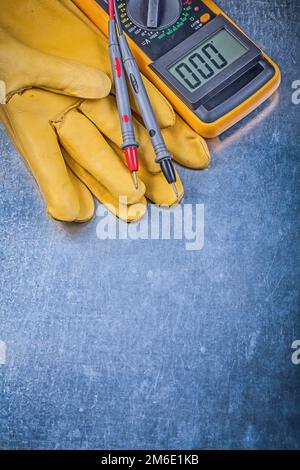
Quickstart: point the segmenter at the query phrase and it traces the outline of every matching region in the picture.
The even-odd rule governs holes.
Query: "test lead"
[[[132,174],[136,189],[138,189],[138,183],[137,172],[139,168],[138,155],[138,144],[135,138],[135,134],[129,97],[125,74],[120,50],[116,28],[115,13],[115,9],[114,0],[109,0],[109,47],[112,70],[114,80],[117,104],[121,126],[123,143],[122,148],[124,151],[128,167]]]
[[[151,139],[156,156],[156,162],[161,165],[161,169],[167,181],[173,188],[177,199],[179,198],[179,194],[176,185],[177,178],[173,163],[172,164],[173,155],[168,151],[156,118],[149,98],[145,87],[137,64],[124,34],[122,25],[116,0],[114,0],[114,13],[117,24],[119,37],[119,46],[124,65],[131,87],[136,99],[143,121]]]

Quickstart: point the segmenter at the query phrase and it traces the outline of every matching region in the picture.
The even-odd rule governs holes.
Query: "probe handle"
[[[156,118],[146,90],[137,64],[131,52],[126,39],[122,32],[119,36],[119,43],[125,69],[132,89],[138,104],[143,120],[151,139],[156,156],[156,162],[160,164],[163,172],[167,180],[170,184],[175,183],[177,179],[175,171],[172,162],[173,155],[168,151]]]
[[[129,98],[127,84],[120,50],[116,30],[116,24],[115,20],[109,20],[109,49],[115,88],[117,104],[121,126],[123,143],[122,148],[125,152],[126,157],[129,168],[132,171],[138,171],[138,163],[137,150],[138,144],[135,138],[135,134],[130,103]]]

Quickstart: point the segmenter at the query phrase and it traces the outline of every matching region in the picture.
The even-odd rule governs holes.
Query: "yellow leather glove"
[[[59,220],[83,222],[90,219],[94,212],[93,194],[116,214],[128,221],[137,220],[146,212],[146,197],[155,203],[169,206],[177,202],[172,189],[166,182],[155,159],[150,140],[136,113],[135,118],[136,133],[140,144],[140,154],[139,189],[135,189],[131,175],[123,160],[123,153],[120,149],[121,137],[118,114],[114,95],[110,93],[111,82],[109,78],[111,74],[107,41],[69,0],[1,0],[0,29],[0,97],[3,104],[0,108],[0,117],[30,168],[42,192],[50,215]],[[209,162],[209,154],[205,142],[178,117],[163,96],[145,79],[146,85],[166,141],[176,160],[183,165],[195,168],[205,168]],[[129,212],[125,212],[119,202],[119,196],[126,196]],[[184,192],[180,180],[177,185],[181,198]],[[188,155],[181,152],[182,148],[188,149]]]

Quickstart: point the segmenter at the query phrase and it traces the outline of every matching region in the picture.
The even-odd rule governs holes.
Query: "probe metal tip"
[[[179,198],[179,194],[175,183],[172,183],[172,186],[177,199]]]
[[[132,172],[132,173],[134,181],[134,183],[137,190],[138,188],[138,180],[137,175],[135,171]]]

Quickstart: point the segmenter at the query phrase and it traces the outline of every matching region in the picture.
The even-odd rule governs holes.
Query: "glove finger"
[[[98,181],[88,172],[73,159],[70,156],[64,149],[63,151],[64,157],[67,164],[77,176],[89,189],[99,201],[103,204],[115,215],[119,218],[129,223],[140,220],[145,215],[147,208],[147,202],[144,196],[138,203],[127,206],[117,199]]]
[[[72,109],[61,118],[53,122],[58,134],[61,144],[74,160],[78,163],[92,175],[101,183],[118,199],[119,197],[126,196],[128,200],[128,204],[133,204],[138,202],[144,196],[145,190],[144,184],[140,182],[138,189],[135,188],[132,177],[129,171],[111,148],[93,123],[92,123],[82,114],[77,111],[77,109]]]
[[[138,175],[141,180],[142,180],[146,187],[146,197],[153,203],[158,205],[171,207],[173,205],[178,203],[183,198],[184,194],[184,189],[178,173],[176,171],[177,179],[176,185],[179,195],[178,200],[172,187],[166,180],[162,173],[154,174],[150,173],[141,162]],[[110,141],[111,146],[118,155],[123,159],[123,152],[117,145]]]
[[[90,191],[86,185],[71,171],[70,167],[67,167],[68,174],[76,192],[79,202],[79,212],[76,217],[75,222],[79,223],[83,223],[87,222],[93,218],[95,211],[94,199]]]
[[[114,95],[110,95],[103,100],[86,100],[81,104],[79,108],[85,116],[86,116],[93,122],[103,135],[104,135],[111,141],[115,143],[119,148],[123,145],[118,111]],[[160,166],[155,161],[155,155],[150,138],[145,128],[133,117],[136,138],[139,144],[139,153],[140,157],[148,171],[155,173],[160,172]]]
[[[57,92],[65,95],[83,98],[101,98],[109,94],[111,87],[110,79],[101,71],[73,61],[50,55],[44,53],[26,46],[8,34],[7,32],[0,28],[0,72],[2,81],[6,84],[6,95],[8,100],[14,94],[29,88],[35,87]]]
[[[24,159],[31,171],[39,187],[47,206],[48,213],[55,219],[68,222],[73,221],[77,218],[80,211],[79,199],[76,191],[70,179],[61,153],[54,130],[48,125],[44,125],[44,122],[38,118],[35,114],[28,111],[28,105],[27,101],[31,99],[30,92],[26,92],[22,96],[16,95],[12,98],[7,106],[0,106],[0,116],[3,122]],[[34,135],[31,129],[35,129]]]
[[[69,168],[67,168],[68,174],[76,192],[78,198],[79,204],[79,212],[77,215],[76,222],[85,222],[89,220],[93,217],[94,213],[94,203],[93,198],[90,192],[86,186],[79,180]],[[17,141],[12,128],[8,120],[7,115],[3,110],[3,107],[0,107],[0,119],[4,124],[6,129],[20,151],[20,146]],[[55,218],[58,219],[58,217]]]
[[[210,162],[210,155],[208,147],[204,139],[189,126],[181,117],[177,115],[175,124],[172,128],[164,129],[162,131],[167,147],[174,156],[174,158],[180,165],[194,169],[202,169],[207,168]]]

